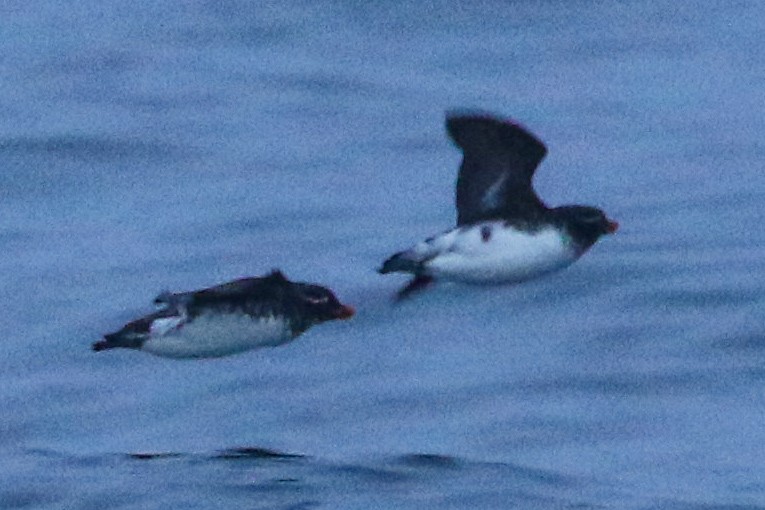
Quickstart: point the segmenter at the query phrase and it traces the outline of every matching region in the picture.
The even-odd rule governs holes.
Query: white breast
[[[530,233],[520,231],[501,222],[486,222],[467,228],[455,229],[442,235],[432,243],[439,246],[439,254],[424,265],[433,276],[452,280],[476,283],[498,283],[520,281],[538,276],[567,266],[576,260],[580,254],[573,247],[570,240],[557,229],[551,227]]]
[[[256,348],[277,346],[291,340],[292,336],[286,322],[280,318],[270,317],[259,319],[253,319],[243,314],[207,314],[196,318],[195,320],[167,333],[154,335],[142,345],[142,350],[159,356],[175,358],[194,358],[217,357],[233,354]]]

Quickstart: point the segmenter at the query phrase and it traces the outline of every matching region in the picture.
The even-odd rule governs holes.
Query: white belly
[[[164,334],[154,335],[142,345],[142,350],[158,356],[174,358],[199,358],[218,357],[237,353],[256,348],[278,346],[292,339],[291,333],[284,320],[276,318],[266,318],[259,320],[254,320],[243,314],[212,315],[201,316],[175,330]]]
[[[521,281],[566,267],[576,260],[580,254],[571,245],[570,240],[556,229],[548,228],[532,233],[521,232],[500,222],[487,222],[467,229],[455,229],[434,240],[434,244],[440,245],[441,253],[426,263],[425,267],[431,275],[438,278],[473,283],[501,283]],[[486,237],[486,228],[490,233]]]

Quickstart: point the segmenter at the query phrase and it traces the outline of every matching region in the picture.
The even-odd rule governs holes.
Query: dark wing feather
[[[453,113],[447,114],[446,123],[447,130],[454,143],[463,150],[463,159],[459,173],[456,192],[457,224],[462,225],[486,219],[512,219],[518,217],[527,218],[546,208],[533,190],[531,181],[536,168],[548,151],[543,143],[521,126],[509,120],[504,120],[488,114],[467,114]]]
[[[291,284],[281,272],[275,271],[264,277],[257,277],[243,278],[200,290],[194,291],[160,295],[155,302],[166,304],[171,307],[184,306],[192,316],[196,316],[204,309],[233,310],[243,310],[252,311],[256,308],[271,309],[277,306],[282,300],[288,288]]]

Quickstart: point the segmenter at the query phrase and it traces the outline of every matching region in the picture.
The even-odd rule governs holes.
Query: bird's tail
[[[92,350],[97,352],[109,349],[118,348],[126,348],[139,349],[145,340],[145,335],[138,335],[131,333],[124,334],[120,332],[113,333],[104,335],[103,340],[96,342],[92,344]]]
[[[377,271],[381,274],[386,274],[394,272],[401,272],[414,274],[414,278],[397,293],[396,300],[400,301],[421,290],[427,287],[434,281],[433,277],[426,272],[424,265],[428,258],[423,258],[421,253],[413,249],[399,252],[385,260],[382,265]]]
[[[423,261],[409,250],[396,253],[383,262],[382,266],[377,270],[381,274],[386,274],[394,272],[402,272],[411,273],[416,275],[423,273]]]

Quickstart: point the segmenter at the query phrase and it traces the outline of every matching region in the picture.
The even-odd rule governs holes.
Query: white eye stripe
[[[311,296],[306,296],[306,300],[311,303],[314,304],[322,304],[327,302],[329,298],[326,296],[317,297]]]

